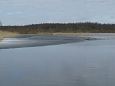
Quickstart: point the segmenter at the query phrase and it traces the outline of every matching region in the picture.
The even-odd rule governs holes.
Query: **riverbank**
[[[91,38],[102,39],[115,39],[115,33],[53,33],[53,35],[65,36],[74,37],[82,37],[89,38],[87,37]]]
[[[13,38],[18,37],[23,37],[34,36],[38,36],[36,35],[41,36],[39,35],[44,36],[42,35],[46,36],[50,36],[48,35],[53,36],[60,36],[73,37],[85,37],[98,38],[115,38],[115,33],[44,33],[30,34],[21,34],[13,32],[4,31],[0,31],[0,40],[4,39],[5,38],[10,38],[15,37]]]
[[[19,33],[5,31],[0,31],[0,40],[4,39],[5,38],[14,37],[20,34],[17,34]]]
[[[58,35],[71,36],[115,36],[115,33],[51,33],[54,35]]]
[[[14,34],[7,32],[6,32],[1,36],[2,38],[0,44],[0,49],[14,48],[25,47],[31,47],[40,46],[55,45],[68,43],[79,42],[89,40],[93,40],[108,39],[112,39],[114,38],[115,40],[115,34],[113,33],[48,33],[32,34],[24,34],[12,33]]]

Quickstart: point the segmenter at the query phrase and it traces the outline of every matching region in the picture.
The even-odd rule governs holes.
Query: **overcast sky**
[[[90,21],[94,22],[111,23],[115,23],[115,0],[0,0],[0,19],[4,25],[16,25],[37,23],[48,22],[81,22]]]

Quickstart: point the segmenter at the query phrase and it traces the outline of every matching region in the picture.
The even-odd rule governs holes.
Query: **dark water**
[[[69,43],[78,42],[88,40],[95,40],[95,38],[91,38],[87,37],[88,38],[80,37],[70,37],[60,36],[46,35],[47,36],[43,35],[20,35],[22,36],[18,36],[14,38],[6,38],[2,40],[0,40],[0,49],[16,48],[27,47],[43,46],[51,45],[55,45]]]
[[[0,86],[115,86],[115,39],[110,39],[112,40],[101,40],[87,41],[76,43],[65,44],[59,45],[46,46],[36,47],[26,48],[10,49],[0,50]]]

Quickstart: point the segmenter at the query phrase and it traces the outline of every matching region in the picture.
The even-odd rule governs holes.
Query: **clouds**
[[[110,22],[114,23],[115,21],[115,16],[114,7],[115,1],[113,0],[0,0],[0,18],[3,22],[5,24],[28,24],[32,23],[49,22],[64,22],[87,21],[105,22]]]

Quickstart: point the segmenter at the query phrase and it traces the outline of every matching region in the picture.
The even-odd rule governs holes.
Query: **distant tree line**
[[[35,24],[30,25],[18,26],[0,26],[0,30],[4,31],[17,32],[21,34],[30,34],[43,33],[45,32],[48,33],[46,32],[51,33],[61,32],[65,33],[67,32],[68,33],[77,33],[81,32],[86,33],[115,33],[115,24],[107,24],[91,23],[87,22],[85,23],[51,23]]]

